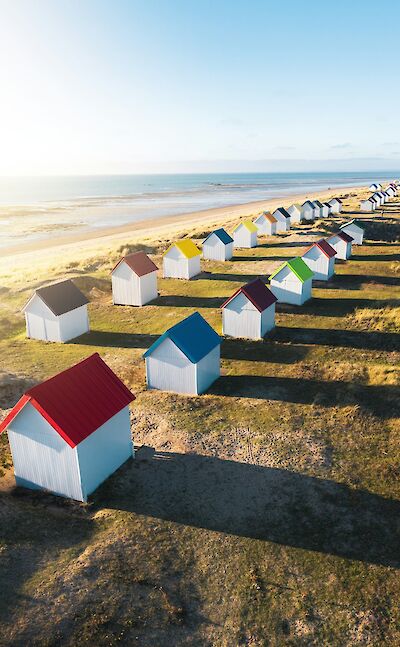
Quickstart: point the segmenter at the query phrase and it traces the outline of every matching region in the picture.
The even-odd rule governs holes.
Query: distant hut
[[[377,183],[374,183],[370,185],[369,189],[371,192],[375,192],[380,190],[381,188],[381,184]]]
[[[332,207],[331,206],[328,202],[325,202],[323,203],[326,208],[326,216],[327,216],[331,215],[332,211]]]
[[[353,240],[352,244],[359,245],[363,244],[364,231],[364,227],[358,220],[354,219],[340,226],[340,231],[344,232],[350,236]]]
[[[157,267],[149,257],[143,251],[130,254],[121,259],[113,269],[111,273],[113,302],[116,305],[123,305],[142,306],[157,298],[158,294],[157,281]]]
[[[335,249],[336,253],[336,259],[347,260],[351,257],[352,250],[352,246],[353,238],[345,232],[341,231],[334,234],[326,239],[329,244]]]
[[[200,273],[200,262],[201,252],[191,239],[177,241],[169,246],[163,257],[163,276],[166,278],[174,278],[189,279]]]
[[[340,213],[342,210],[342,201],[338,198],[333,198],[333,199],[328,202],[328,203],[331,207],[331,213],[336,214]]]
[[[280,207],[274,211],[273,215],[277,221],[277,233],[281,232],[286,231],[290,229],[290,215],[284,207]]]
[[[299,256],[286,262],[282,265],[269,277],[270,281],[270,288],[277,298],[279,303],[286,303],[296,305],[301,305],[311,298],[313,272],[304,261]]]
[[[28,338],[52,342],[66,342],[89,331],[88,300],[72,281],[68,279],[60,282],[36,289],[23,309],[26,322],[26,334]]]
[[[33,489],[43,489],[58,495],[85,502],[88,496],[106,479],[133,455],[130,424],[129,405],[135,397],[96,353],[79,363],[27,391],[21,398],[0,425],[0,433],[7,429],[17,485]]]
[[[321,218],[325,218],[329,216],[330,212],[330,209],[327,203],[318,201],[320,206],[320,216]]]
[[[275,295],[271,292],[261,279],[257,279],[241,287],[228,299],[221,305],[222,311],[223,334],[233,337],[251,339],[260,339],[264,337],[267,332],[274,328],[275,324],[275,303],[277,299]]]
[[[277,221],[275,217],[269,212],[264,212],[258,216],[254,221],[254,225],[256,226],[258,231],[258,235],[275,235],[277,232]]]
[[[233,255],[233,239],[222,227],[210,233],[203,242],[202,248],[203,252],[203,258],[211,260],[222,261],[226,261],[231,259]]]
[[[234,248],[252,248],[257,246],[257,227],[249,219],[238,224],[234,230],[233,234],[234,244]]]
[[[396,194],[396,189],[391,185],[389,185],[386,189],[386,193],[388,194],[390,198],[393,198]]]
[[[302,256],[303,260],[314,273],[313,280],[329,280],[334,273],[334,266],[336,251],[327,241],[323,239],[311,245]]]
[[[378,194],[381,199],[381,204],[384,204],[386,201],[387,197],[384,193],[383,191],[379,191]]]
[[[370,198],[375,204],[375,208],[378,209],[381,205],[381,199],[378,193],[374,193]]]
[[[290,217],[290,223],[292,224],[296,223],[300,223],[302,219],[302,207],[299,203],[295,203],[288,207],[287,212],[289,213]]]
[[[320,219],[324,217],[324,212],[325,212],[323,203],[318,200],[313,200],[316,210],[317,215],[315,216]]]
[[[166,331],[153,344],[144,354],[146,365],[146,375],[148,388],[190,394],[202,394],[220,375],[220,350],[221,338],[197,311]]]
[[[315,205],[309,200],[308,200],[302,204],[302,218],[307,221],[313,221],[315,217]]]
[[[374,200],[370,197],[370,198],[363,200],[360,201],[360,210],[366,212],[372,212],[376,209],[376,204]]]

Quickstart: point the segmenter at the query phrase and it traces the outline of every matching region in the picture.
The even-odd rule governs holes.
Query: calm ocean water
[[[47,238],[55,234],[68,233],[84,228],[97,228],[211,208],[239,204],[298,193],[311,194],[320,190],[342,186],[361,185],[379,180],[392,180],[396,173],[256,173],[148,175],[52,177],[44,178],[0,178],[0,247],[27,240]]]

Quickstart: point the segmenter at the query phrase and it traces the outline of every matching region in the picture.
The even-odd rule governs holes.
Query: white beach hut
[[[309,200],[308,200],[303,203],[302,208],[302,218],[307,221],[311,221],[314,220],[315,216],[315,207],[313,203]]]
[[[323,203],[326,208],[326,216],[327,216],[331,215],[332,211],[332,207],[331,206],[328,202],[325,202]]]
[[[375,209],[376,205],[375,201],[371,198],[367,198],[369,199],[361,200],[360,203],[360,210],[366,212],[373,212]]]
[[[327,241],[323,239],[311,245],[301,257],[304,261],[313,272],[313,280],[323,280],[321,281],[329,280],[334,273],[334,265],[336,252]]]
[[[269,212],[264,212],[258,216],[254,221],[254,225],[256,226],[258,231],[258,235],[275,235],[277,232],[277,221],[275,217]]]
[[[320,208],[320,216],[321,218],[325,218],[329,216],[330,212],[330,209],[327,203],[318,201]]]
[[[326,239],[330,246],[334,248],[336,252],[336,258],[342,260],[347,260],[351,257],[352,249],[352,245],[353,239],[346,232],[341,231],[334,234]]]
[[[381,200],[381,204],[384,204],[386,201],[387,196],[385,195],[383,191],[379,191],[378,194]]]
[[[370,199],[375,203],[375,208],[378,209],[381,205],[381,200],[379,195],[377,194],[379,193],[374,193],[371,197]]]
[[[52,342],[66,342],[89,331],[88,300],[70,279],[36,289],[34,293],[23,309],[26,322],[26,334],[28,338]]]
[[[166,251],[163,258],[163,274],[164,278],[173,278],[190,279],[201,272],[200,263],[201,252],[193,242],[194,241],[188,239],[175,242]]]
[[[333,199],[328,202],[328,203],[331,207],[331,213],[333,214],[337,214],[341,212],[342,210],[342,202],[341,200],[337,198],[333,198]]]
[[[301,305],[311,298],[312,292],[312,284],[313,272],[301,258],[297,257],[286,262],[282,265],[269,277],[270,281],[270,288],[277,298],[278,302],[296,305]]]
[[[292,224],[296,223],[300,223],[302,219],[302,205],[298,204],[299,203],[295,203],[288,207],[287,212],[289,213],[290,217],[290,223]]]
[[[273,215],[277,222],[277,233],[286,231],[290,229],[290,215],[284,207],[280,207],[274,211]]]
[[[257,246],[257,227],[249,219],[238,224],[234,230],[233,234],[234,246],[236,248],[252,248]]]
[[[340,230],[349,235],[353,239],[352,244],[359,245],[363,244],[364,231],[364,227],[358,220],[354,219],[340,226]]]
[[[313,201],[316,211],[316,218],[320,218],[320,219],[324,217],[324,205],[319,200],[315,200]]]
[[[0,425],[0,433],[7,429],[17,485],[33,489],[43,489],[55,494],[84,502],[92,492],[128,459],[133,456],[133,447],[131,438],[129,405],[135,397],[96,353],[83,361],[27,391],[18,402]]]
[[[142,306],[157,298],[158,294],[157,281],[157,267],[151,259],[143,252],[137,252],[128,255],[121,259],[113,269],[111,273],[113,302],[116,305],[123,305]]]
[[[386,189],[386,193],[388,194],[390,198],[393,198],[396,194],[396,189],[391,185],[389,185]]]
[[[211,260],[224,261],[230,260],[233,255],[233,239],[222,227],[210,233],[203,242],[202,248],[203,254],[203,258]]]
[[[271,292],[261,279],[257,279],[241,287],[228,299],[221,305],[222,311],[223,334],[236,338],[257,339],[262,339],[268,331],[272,330],[275,326],[275,303],[277,300],[276,296]]]
[[[382,188],[380,183],[374,183],[370,185],[369,189],[371,192],[375,192],[380,190]]]
[[[146,375],[148,388],[195,395],[203,393],[220,375],[220,337],[198,312],[191,315],[168,330],[156,340],[153,344],[144,354],[146,365]]]

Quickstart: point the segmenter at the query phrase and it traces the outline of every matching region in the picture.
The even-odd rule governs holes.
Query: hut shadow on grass
[[[353,254],[352,258],[355,262],[362,261],[376,262],[379,261],[387,261],[396,262],[400,261],[400,254],[379,254],[363,255]],[[400,247],[400,241],[399,244]]]
[[[293,256],[289,254],[285,256],[281,255],[271,256],[234,256],[231,258],[231,262],[241,262],[264,261],[280,261],[282,262],[286,260],[290,260]]]
[[[97,330],[91,330],[91,331],[72,340],[68,343],[72,344],[92,346],[119,348],[145,349],[149,348],[160,335],[127,333],[123,332],[116,332]]]
[[[238,282],[244,284],[260,278],[265,280],[266,276],[270,274],[270,272],[255,274],[244,274],[222,273],[202,272],[202,273],[192,278],[191,280],[213,280],[217,281]]]
[[[175,295],[165,295],[159,297],[150,303],[152,304],[150,305],[172,307],[179,307],[212,308],[217,309],[221,307],[221,306],[228,297],[205,297],[197,296]]]
[[[398,301],[394,300],[377,299],[347,298],[343,296],[335,298],[324,298],[314,297],[301,306],[278,303],[276,308],[278,313],[285,313],[299,315],[307,315],[333,317],[338,317],[352,314],[356,309],[371,308],[382,308],[388,306],[398,305]]]
[[[328,381],[298,378],[261,376],[253,375],[227,375],[219,378],[207,392],[211,394],[230,397],[239,397],[309,405],[314,404],[321,407],[338,407],[346,405],[359,405],[381,419],[392,418],[399,414],[400,387],[393,385],[367,385],[360,383],[340,381]]]
[[[400,278],[391,276],[364,275],[350,274],[336,274],[328,281],[315,281],[315,287],[330,289],[335,289],[358,290],[363,285],[371,285],[400,286]],[[358,260],[356,256],[354,260]]]
[[[271,334],[274,341],[293,344],[321,345],[368,350],[400,351],[400,342],[399,335],[395,333],[371,331],[358,331],[334,329],[300,328],[277,326]]]
[[[364,490],[355,490],[327,479],[320,479],[282,469],[270,468],[200,455],[157,452],[150,448],[138,451],[135,460],[128,463],[95,495],[94,507],[103,506],[212,531],[277,543],[284,546],[304,549],[360,561],[399,568],[400,562],[397,529],[400,512],[400,503]]]

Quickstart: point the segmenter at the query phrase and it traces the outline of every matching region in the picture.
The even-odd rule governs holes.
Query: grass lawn
[[[220,303],[245,281],[267,276],[285,259],[301,254],[307,245],[354,214],[359,193],[346,196],[343,216],[300,227],[286,235],[263,239],[256,249],[238,251],[229,263],[202,261],[202,274],[192,281],[160,280],[158,300],[142,308],[112,306],[109,273],[115,258],[103,259],[89,267],[75,263],[69,274],[90,299],[91,332],[65,345],[26,340],[21,308],[35,284],[34,277],[14,290],[5,283],[0,313],[0,407],[10,408],[27,387],[97,351],[138,396],[132,407],[132,431],[138,455],[101,486],[86,505],[13,488],[11,464],[6,435],[1,436],[0,523],[0,645],[137,645],[145,646],[182,645],[294,647],[400,644],[400,501],[399,374],[400,344],[400,207],[388,206],[382,216],[360,215],[366,225],[366,241],[349,262],[338,262],[334,279],[313,288],[313,300],[301,307],[278,305],[276,330],[262,342],[225,339],[222,345],[222,376],[203,397],[192,397],[146,391],[142,352],[168,327],[197,310],[221,333]],[[152,248],[156,262],[161,263],[162,242]]]

